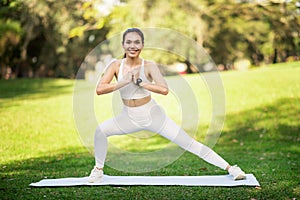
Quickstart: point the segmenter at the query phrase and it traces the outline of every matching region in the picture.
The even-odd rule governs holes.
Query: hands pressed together
[[[136,83],[137,78],[139,78],[139,72],[141,67],[139,66],[137,67],[135,67],[129,70],[124,76],[124,80],[129,83],[131,82]]]

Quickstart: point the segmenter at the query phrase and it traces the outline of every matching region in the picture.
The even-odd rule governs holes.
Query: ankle
[[[103,167],[94,167],[98,170],[103,170]]]
[[[231,167],[231,165],[228,165],[226,168],[226,169],[228,172]]]

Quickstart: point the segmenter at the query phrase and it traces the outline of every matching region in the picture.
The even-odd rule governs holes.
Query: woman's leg
[[[228,162],[227,162],[214,151],[205,145],[202,144],[194,139],[185,132],[182,128],[178,127],[178,125],[169,118],[167,116],[165,127],[161,130],[160,134],[165,137],[172,139],[170,140],[184,149],[198,156],[207,162],[225,170],[229,167],[229,166]],[[178,130],[175,132],[171,130],[173,130]]]
[[[164,137],[168,139],[178,145],[182,148],[198,156],[207,162],[223,169],[227,170],[230,166],[226,161],[210,148],[202,144],[191,137],[180,127],[164,113],[163,109],[157,105],[152,107],[151,112],[151,118],[154,120],[150,127],[148,127],[149,130],[157,132]]]
[[[141,128],[132,123],[132,120],[130,120],[127,112],[124,108],[121,114],[116,117],[109,120],[105,121],[98,126],[95,132],[94,139],[95,162],[95,166],[90,175],[88,179],[88,182],[99,182],[103,181],[103,169],[107,153],[108,144],[107,137],[109,136],[116,135],[120,135],[127,134],[141,130],[139,129]]]
[[[127,113],[125,109],[123,109],[122,113],[116,117],[105,121],[98,126],[95,132],[94,139],[95,162],[95,166],[99,169],[103,169],[105,160],[107,154],[108,142],[107,137],[115,135],[122,135],[127,134],[138,131],[142,129],[131,122],[133,121],[129,118]]]

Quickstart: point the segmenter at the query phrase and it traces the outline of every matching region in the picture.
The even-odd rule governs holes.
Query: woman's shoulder
[[[115,59],[111,61],[110,65],[113,66],[120,66],[120,65],[122,61],[122,59]]]
[[[115,69],[115,70],[119,68],[122,61],[121,59],[115,59],[111,60],[107,66],[107,68],[114,69]]]
[[[154,61],[148,60],[144,60],[144,64],[146,67],[157,66],[156,62]]]

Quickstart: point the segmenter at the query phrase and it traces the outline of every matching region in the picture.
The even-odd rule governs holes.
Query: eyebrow
[[[141,41],[141,39],[137,39],[139,40],[133,40],[135,41],[133,42],[140,41]],[[126,41],[134,41],[132,40],[128,39]]]

